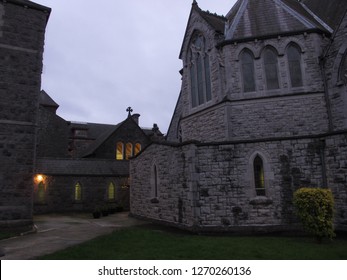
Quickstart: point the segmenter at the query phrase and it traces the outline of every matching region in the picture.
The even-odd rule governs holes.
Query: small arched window
[[[116,146],[116,159],[119,160],[124,160],[124,144],[122,142],[118,142]]]
[[[74,200],[78,202],[79,201],[81,201],[82,197],[82,188],[80,183],[78,182],[77,182],[74,187]]]
[[[108,200],[115,200],[115,186],[113,182],[110,182],[108,186]]]
[[[209,101],[212,99],[211,89],[210,66],[209,56],[205,44],[205,39],[202,34],[197,34],[192,38],[191,46],[189,52],[190,75],[191,89],[191,104],[193,108]]]
[[[278,89],[279,87],[278,74],[278,65],[277,54],[272,48],[268,47],[264,49],[264,52],[263,57],[265,70],[266,80],[267,89],[271,90],[272,89]]]
[[[290,44],[287,49],[287,55],[289,67],[290,78],[292,87],[298,87],[303,86],[302,72],[301,67],[301,49],[295,44]]]
[[[264,196],[265,194],[265,182],[264,169],[263,162],[262,158],[258,155],[257,155],[254,160],[253,164],[254,174],[254,179],[256,194],[258,196]]]
[[[254,65],[254,58],[252,54],[249,50],[244,50],[241,54],[240,60],[241,62],[241,66],[243,85],[243,91],[246,92],[251,92],[256,90],[255,82]]]
[[[141,144],[140,143],[136,143],[135,146],[134,151],[134,155],[137,155],[141,150]]]
[[[128,160],[132,155],[133,157],[133,145],[132,143],[128,143],[126,144],[126,148],[125,159]]]

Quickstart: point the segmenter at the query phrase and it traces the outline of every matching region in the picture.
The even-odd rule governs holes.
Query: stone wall
[[[0,227],[30,227],[32,223],[32,210],[33,173],[35,154],[36,129],[38,102],[41,83],[42,59],[45,29],[50,10],[42,6],[38,7],[31,2],[25,7],[19,1],[6,1],[6,3],[0,3],[0,72],[1,76],[0,87],[0,160],[1,165],[0,176]]]
[[[37,157],[59,157],[63,158],[68,156],[68,146],[69,148],[68,139],[68,124],[65,120],[58,116],[55,112],[44,107],[40,105],[39,114],[39,125],[37,139]]]
[[[208,230],[229,231],[260,228],[295,229],[297,222],[292,203],[293,192],[300,187],[330,187],[333,191],[336,202],[336,223],[339,228],[343,228],[346,223],[346,160],[346,135],[337,135],[324,138],[307,138],[245,143],[235,142],[221,144],[185,144],[174,146],[153,144],[136,158],[131,161],[130,169],[131,179],[131,213],[136,216],[147,218],[181,227],[202,231]],[[254,183],[253,162],[256,155],[260,156],[264,162],[265,184],[265,196],[257,196]],[[157,198],[153,194],[154,182],[158,184]],[[153,165],[157,170],[157,180],[154,179]]]
[[[329,95],[329,100],[331,107],[332,128],[335,130],[347,129],[347,79],[346,75],[347,63],[347,31],[345,27],[347,23],[347,17],[345,16],[340,26],[336,31],[332,43],[325,51],[325,60],[321,62],[325,72],[325,77],[327,80],[327,88]]]
[[[242,101],[236,101],[228,103],[228,117],[227,121],[229,128],[229,140],[239,140],[260,139],[278,137],[303,136],[324,133],[328,131],[328,122],[327,111],[325,105],[324,93],[311,93],[309,94],[290,96],[279,96],[271,98],[257,99]]]

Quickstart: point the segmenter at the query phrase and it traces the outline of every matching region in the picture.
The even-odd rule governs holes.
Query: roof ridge
[[[323,20],[318,16],[309,8],[301,1],[299,2],[302,7],[316,20],[325,28],[330,32],[333,33],[333,29]]]
[[[315,25],[307,18],[303,15],[302,15],[298,12],[293,9],[284,3],[284,1],[280,0],[271,0],[277,3],[276,4],[280,6],[285,10],[291,15],[301,22],[303,24],[308,28],[315,28]]]

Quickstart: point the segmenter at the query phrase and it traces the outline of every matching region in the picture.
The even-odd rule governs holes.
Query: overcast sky
[[[57,113],[66,120],[114,124],[121,122],[127,117],[126,107],[131,106],[135,112],[140,114],[140,125],[144,127],[152,127],[153,123],[157,123],[162,132],[166,134],[181,86],[181,78],[179,72],[183,65],[178,57],[193,0],[50,0],[33,0],[38,3],[52,8],[46,31],[42,87],[60,106]],[[197,0],[200,8],[221,15],[226,15],[236,0]]]

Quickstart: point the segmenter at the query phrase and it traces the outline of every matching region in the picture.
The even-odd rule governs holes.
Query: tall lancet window
[[[211,100],[212,98],[211,89],[210,66],[210,62],[209,57],[206,46],[205,39],[201,34],[196,34],[193,38],[190,48],[189,55],[190,78],[191,88],[191,104],[193,108],[203,104]]]
[[[274,89],[278,89],[279,87],[278,74],[278,66],[277,53],[271,48],[267,47],[264,51],[264,64],[266,77],[266,81],[267,89],[269,90]]]
[[[301,51],[299,47],[295,44],[290,44],[288,48],[287,49],[287,53],[289,68],[291,84],[292,87],[299,87],[303,85],[302,73],[301,66]]]
[[[241,60],[241,65],[243,84],[243,88],[244,92],[252,92],[256,90],[255,80],[254,59],[253,55],[252,54],[249,50],[245,50],[241,53],[240,62]]]
[[[265,181],[264,170],[263,161],[259,155],[257,155],[254,160],[253,164],[254,172],[254,178],[256,193],[257,196],[264,196],[265,194]]]

